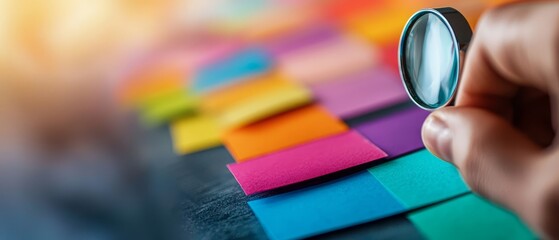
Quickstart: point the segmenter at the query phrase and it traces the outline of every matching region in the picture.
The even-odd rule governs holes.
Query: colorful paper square
[[[142,122],[149,126],[156,126],[161,125],[178,118],[194,114],[199,104],[198,98],[190,93],[183,89],[179,89],[177,90],[168,92],[148,99],[139,104],[140,115]]]
[[[344,36],[319,43],[313,45],[297,51],[282,55],[278,60],[279,67],[281,71],[294,80],[305,83],[310,83],[335,79],[375,66],[379,57],[373,46],[353,37]]]
[[[317,105],[311,105],[300,108],[236,129],[231,130],[225,133],[223,137],[223,141],[237,162],[241,162],[301,144],[329,136],[335,135],[347,131],[347,126],[323,108]]]
[[[220,135],[221,137],[221,132],[213,118],[205,115],[195,115],[197,116],[186,117],[172,122],[170,127],[171,135],[173,140],[174,150],[176,153],[181,155],[213,147],[219,145],[221,142]]]
[[[410,214],[409,218],[424,236],[428,239],[439,240],[447,239],[464,240],[474,239],[485,240],[498,239],[519,240],[538,239],[524,223],[516,216],[512,213],[502,208],[491,203],[484,199],[473,194],[469,194]]]
[[[383,67],[379,67],[343,77],[339,79],[313,84],[311,87],[317,101],[335,115],[345,119],[358,116],[368,112],[388,107],[407,100],[408,98],[403,86],[397,74],[389,69]]]
[[[245,193],[248,195],[276,189],[322,176],[367,163],[384,158],[386,155],[383,151],[354,131],[344,133],[315,141],[241,163],[237,163],[228,165],[229,169],[239,183]]]
[[[238,81],[250,78],[265,73],[271,66],[271,61],[269,57],[262,49],[256,48],[247,48],[229,56],[226,58],[204,67],[195,72],[193,86],[193,90],[197,92],[205,92],[224,87]]]
[[[307,26],[290,33],[267,41],[263,44],[266,51],[272,56],[276,58],[288,53],[303,50],[307,47],[338,37],[342,36],[339,30],[331,24],[323,23],[317,23],[315,24],[310,24]]]
[[[252,201],[248,203],[271,239],[297,239],[307,237],[382,218],[403,212],[405,208],[371,175],[365,171],[353,175],[315,186],[267,198]]]
[[[424,147],[421,136],[421,130],[424,120],[430,113],[414,106],[369,122],[356,126],[355,129],[386,152],[391,159],[413,151],[420,149]]]
[[[389,162],[370,168],[369,171],[398,199],[409,209],[413,209],[438,202],[461,194],[470,192],[456,168],[452,165],[439,159],[433,155],[427,150],[422,150]]]
[[[308,103],[311,99],[311,93],[307,89],[292,82],[277,74],[271,74],[253,80],[244,82],[226,89],[204,96],[203,108],[207,111],[215,115],[220,125],[225,128],[232,128],[245,125]]]

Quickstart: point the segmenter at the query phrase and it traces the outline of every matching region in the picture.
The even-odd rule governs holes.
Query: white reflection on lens
[[[454,74],[456,65],[453,39],[449,30],[443,22],[436,16],[432,14],[425,14],[418,19],[410,31],[406,45],[406,53],[407,69],[416,95],[426,104],[430,106],[437,106],[446,103],[452,96],[452,89],[456,80]]]

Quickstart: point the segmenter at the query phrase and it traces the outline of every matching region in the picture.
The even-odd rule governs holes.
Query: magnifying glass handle
[[[442,14],[446,20],[447,20],[451,27],[451,29],[456,39],[459,44],[459,49],[465,52],[468,47],[472,37],[472,30],[469,24],[463,15],[457,10],[453,8],[449,7],[443,8],[435,8],[435,10]]]

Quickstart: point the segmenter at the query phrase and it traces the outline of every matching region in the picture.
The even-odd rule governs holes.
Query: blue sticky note
[[[270,68],[271,64],[271,60],[263,50],[259,48],[249,48],[240,51],[232,55],[213,64],[204,67],[200,69],[195,73],[193,85],[193,91],[200,92],[208,91],[233,82],[251,77],[252,76],[262,74]]]
[[[403,212],[405,209],[367,170],[359,173],[319,185],[262,199],[252,201],[248,203],[271,239],[289,239],[302,238],[378,219]]]
[[[408,209],[412,209],[437,202],[465,193],[469,192],[469,189],[463,180],[456,168],[452,165],[439,159],[433,155],[428,150],[424,149],[419,151],[369,169],[369,172],[403,203]]]

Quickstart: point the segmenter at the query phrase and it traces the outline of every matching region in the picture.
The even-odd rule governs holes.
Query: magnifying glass
[[[409,19],[404,29],[400,40],[399,51],[399,64],[400,72],[404,85],[409,96],[416,105],[427,110],[435,110],[451,104],[457,89],[466,49],[472,36],[472,31],[465,17],[454,8],[434,8],[432,9],[424,9],[417,12]]]

